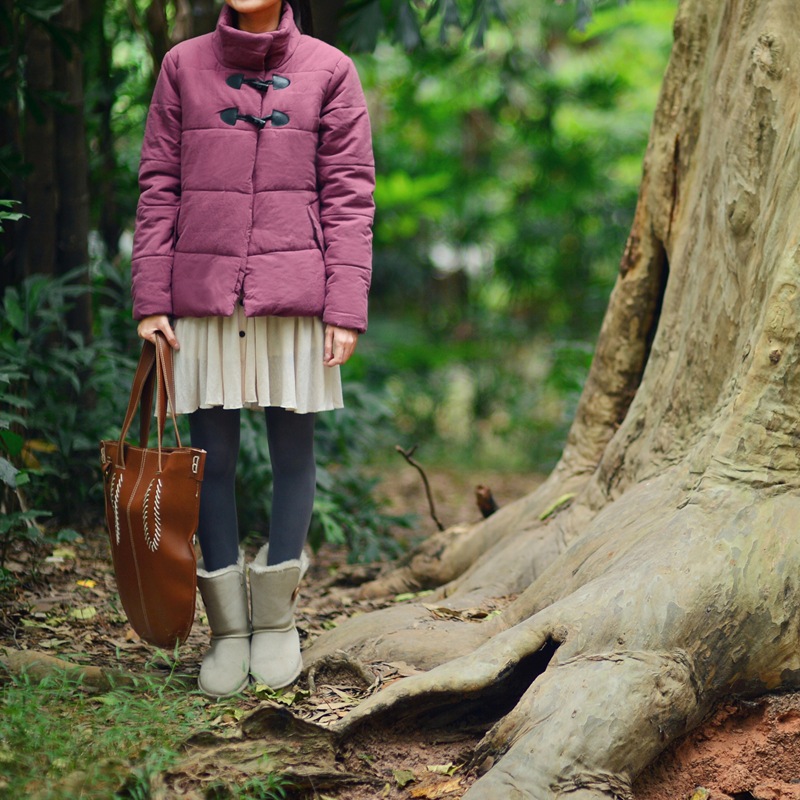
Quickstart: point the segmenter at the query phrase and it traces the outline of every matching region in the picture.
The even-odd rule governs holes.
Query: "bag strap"
[[[117,467],[125,468],[124,452],[126,438],[136,412],[137,407],[141,406],[139,447],[146,448],[149,436],[153,394],[155,388],[159,462],[159,471],[161,471],[161,453],[167,409],[169,409],[174,426],[178,447],[182,447],[174,406],[175,389],[172,352],[162,333],[156,332],[156,346],[147,340],[143,342],[141,355],[134,377],[131,393],[117,448]]]
[[[156,368],[150,372],[144,386],[141,399],[140,414],[140,434],[139,441],[140,447],[145,448],[149,438],[152,415],[152,405],[154,390],[156,395],[156,407],[157,423],[162,433],[165,426],[167,408],[173,409],[175,396],[174,381],[174,371],[173,352],[161,334],[157,332],[157,341],[156,350]],[[176,419],[173,412],[173,423],[178,447],[182,447]],[[163,367],[159,366],[159,359],[158,350],[161,346]],[[158,373],[162,373],[167,377],[163,380],[158,380]]]
[[[158,421],[159,471],[161,470],[161,448],[167,408],[172,420],[178,448],[182,447],[175,409],[175,392],[173,351],[163,335],[156,335],[157,363],[158,367],[156,386],[156,409]]]

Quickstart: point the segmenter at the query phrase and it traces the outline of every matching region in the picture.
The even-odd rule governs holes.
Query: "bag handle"
[[[143,342],[141,355],[134,377],[131,393],[117,448],[117,467],[125,468],[124,451],[126,438],[137,409],[141,404],[140,435],[139,446],[145,449],[149,436],[153,394],[155,387],[159,464],[159,472],[162,468],[161,455],[167,408],[173,421],[178,447],[182,447],[174,406],[175,389],[172,350],[161,333],[156,331],[156,345],[148,341]]]
[[[158,368],[156,378],[156,409],[158,424],[158,430],[159,473],[161,469],[161,456],[162,442],[165,423],[166,409],[168,409],[171,417],[178,447],[182,447],[175,410],[175,391],[173,351],[163,335],[159,334],[156,338],[157,364]]]

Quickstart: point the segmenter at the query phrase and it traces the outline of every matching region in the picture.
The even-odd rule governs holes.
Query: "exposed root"
[[[492,619],[485,623],[472,623],[454,619],[444,620],[422,604],[405,603],[348,619],[341,625],[321,635],[304,653],[305,664],[311,665],[322,659],[343,651],[365,663],[403,661],[420,669],[428,669],[458,655],[468,652],[483,643],[493,630]]]
[[[37,681],[53,676],[65,674],[84,686],[101,691],[108,691],[120,687],[134,687],[141,681],[133,674],[91,666],[78,665],[41,652],[13,650],[9,648],[1,648],[0,653],[0,667],[13,674],[25,674]]]
[[[792,534],[800,514],[800,499],[787,494],[764,498],[758,491],[725,486],[693,491],[688,502],[678,502],[684,491],[673,473],[625,495],[616,515],[598,515],[584,539],[566,553],[552,569],[561,575],[561,598],[552,598],[548,589],[548,606],[504,632],[496,633],[478,648],[420,675],[401,680],[368,699],[334,727],[348,738],[366,722],[421,720],[425,725],[449,724],[493,707],[500,716],[476,751],[475,764],[491,759],[495,765],[464,795],[475,800],[539,799],[551,797],[629,798],[633,779],[666,745],[699,723],[720,696],[733,689],[755,693],[776,685],[800,685],[800,654],[796,650],[800,613],[792,600],[799,588],[800,541]],[[549,575],[546,585],[557,585],[558,574]],[[647,502],[659,495],[663,503]]]
[[[243,720],[240,735],[232,738],[219,737],[208,733],[192,737],[186,744],[188,754],[175,766],[160,776],[150,788],[153,796],[175,797],[173,790],[187,783],[198,784],[208,787],[219,781],[239,784],[249,777],[263,774],[266,769],[287,779],[295,788],[317,790],[351,784],[369,784],[377,782],[372,774],[348,772],[337,760],[337,740],[332,732],[320,726],[298,719],[287,709],[276,704],[266,704]]]

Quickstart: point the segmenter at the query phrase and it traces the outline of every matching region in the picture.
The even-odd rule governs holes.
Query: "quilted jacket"
[[[277,31],[255,34],[237,29],[235,12],[225,4],[213,33],[182,42],[169,51],[162,64],[147,119],[139,175],[140,191],[132,259],[132,287],[135,319],[162,313],[179,317],[230,316],[241,296],[246,315],[319,316],[327,323],[364,332],[367,326],[367,297],[371,276],[374,169],[368,113],[354,63],[337,49],[298,31],[289,4],[285,3]]]

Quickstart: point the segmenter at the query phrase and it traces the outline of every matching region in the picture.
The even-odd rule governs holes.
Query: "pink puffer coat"
[[[367,298],[371,274],[374,168],[369,121],[363,93],[352,61],[335,48],[299,32],[287,2],[277,31],[252,35],[235,27],[235,12],[224,5],[215,32],[177,44],[164,59],[148,114],[139,177],[141,189],[133,248],[132,285],[135,319],[162,313],[179,317],[230,316],[240,295],[247,315],[321,316],[325,322],[363,332],[367,326]]]

